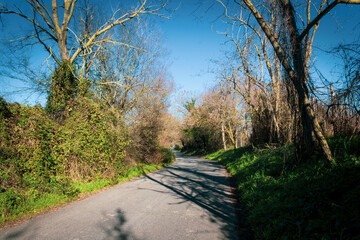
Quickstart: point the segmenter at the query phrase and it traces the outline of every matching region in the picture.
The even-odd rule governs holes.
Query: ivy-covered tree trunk
[[[46,111],[51,114],[55,116],[57,114],[65,108],[67,102],[75,97],[77,92],[77,81],[75,73],[75,69],[74,65],[69,62],[71,61],[63,61],[57,68],[54,72],[51,81],[50,91],[46,107]]]

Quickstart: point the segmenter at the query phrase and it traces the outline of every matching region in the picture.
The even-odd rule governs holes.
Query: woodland
[[[252,232],[255,239],[359,239],[360,235],[360,173],[360,52],[359,35],[351,44],[340,44],[327,52],[342,63],[338,66],[339,80],[326,79],[315,67],[313,49],[316,34],[326,16],[343,4],[359,8],[360,0],[339,0],[299,1],[281,0],[261,1],[254,0],[214,1],[208,6],[220,8],[219,18],[226,30],[221,33],[232,51],[225,52],[223,59],[216,62],[217,82],[199,96],[181,97],[179,110],[182,116],[177,117],[169,111],[169,102],[174,86],[162,58],[165,52],[157,35],[152,33],[151,18],[169,18],[166,1],[141,0],[134,8],[116,9],[110,16],[99,11],[99,7],[90,0],[71,0],[57,1],[27,0],[26,4],[12,5],[0,0],[0,14],[1,18],[14,17],[30,25],[31,31],[10,42],[8,46],[14,53],[3,65],[4,72],[9,76],[31,82],[36,90],[47,94],[46,106],[27,106],[0,100],[0,187],[1,223],[40,211],[54,205],[75,199],[81,194],[103,188],[170,164],[174,159],[170,146],[176,150],[220,161],[233,176],[240,204],[244,206],[247,226]],[[27,55],[19,54],[25,49],[34,46],[41,47],[47,54],[46,69],[34,69]]]
[[[234,177],[240,201],[246,207],[247,223],[253,232],[255,239],[358,239],[360,235],[359,229],[360,206],[358,199],[360,195],[359,180],[360,108],[360,46],[357,37],[352,44],[340,44],[333,49],[329,49],[333,57],[341,59],[339,80],[332,81],[322,76],[314,65],[313,47],[317,30],[321,28],[322,18],[342,4],[353,4],[357,8],[360,1],[306,1],[302,2],[285,0],[273,1],[223,1],[216,1],[224,10],[222,21],[229,26],[222,34],[234,48],[222,61],[218,61],[218,80],[215,86],[198,97],[191,97],[183,102],[184,116],[179,146],[184,152],[220,161]]]

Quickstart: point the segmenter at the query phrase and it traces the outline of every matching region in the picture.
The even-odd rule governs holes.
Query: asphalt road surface
[[[236,230],[237,220],[233,206],[232,197],[224,169],[216,162],[177,153],[177,161],[168,167],[110,189],[83,200],[76,202],[54,212],[37,217],[15,227],[0,231],[0,239],[64,239],[69,240],[82,239],[86,240],[95,239],[145,239],[159,240],[164,239],[184,240],[197,239],[238,239]]]

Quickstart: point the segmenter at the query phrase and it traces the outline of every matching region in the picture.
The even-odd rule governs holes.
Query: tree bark
[[[67,46],[67,36],[60,35],[58,38],[58,43],[61,59],[62,62],[66,60],[70,60],[70,57]]]
[[[226,152],[227,150],[226,142],[225,133],[225,129],[224,124],[222,121],[221,127],[222,139],[223,143],[223,147]]]
[[[332,161],[333,157],[331,151],[323,134],[322,133],[321,128],[316,118],[314,111],[311,106],[309,99],[309,94],[307,84],[306,66],[304,55],[304,46],[298,32],[298,28],[296,24],[295,16],[295,12],[292,5],[289,0],[281,0],[284,13],[286,17],[291,44],[293,64],[295,72],[295,76],[292,79],[298,94],[298,100],[300,109],[302,126],[306,149],[305,158],[308,158],[313,152],[316,147],[316,142],[313,135],[319,143],[322,150],[328,161]]]
[[[235,133],[235,149],[239,148],[238,147],[238,126],[236,126]]]
[[[64,13],[63,20],[61,25],[60,27],[60,23],[58,13],[58,9],[57,0],[52,0],[52,13],[53,17],[52,21],[54,26],[54,31],[57,38],[58,45],[60,53],[61,59],[61,61],[65,61],[70,60],[70,55],[67,46],[67,39],[68,29],[73,13],[75,5],[75,4],[78,0],[64,0]]]

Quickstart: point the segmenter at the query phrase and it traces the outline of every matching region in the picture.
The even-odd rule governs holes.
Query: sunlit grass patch
[[[43,212],[45,210],[50,207],[67,202],[69,199],[69,197],[63,194],[51,193],[40,193],[33,189],[26,191],[17,191],[12,189],[6,192],[0,194],[0,204],[1,208],[0,215],[0,225],[7,221],[15,220],[25,216],[31,215]]]
[[[104,188],[108,186],[112,183],[111,179],[103,178],[105,179],[97,179],[94,181],[88,182],[84,182],[80,181],[74,182],[72,184],[74,188],[79,190],[80,193],[90,193],[97,190]]]

